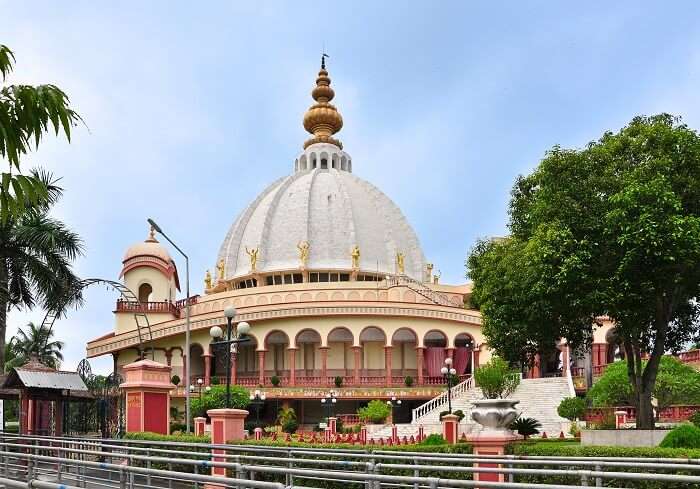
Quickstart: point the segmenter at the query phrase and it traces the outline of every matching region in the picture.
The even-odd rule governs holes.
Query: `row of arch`
[[[309,153],[309,157],[305,154],[295,160],[295,171],[305,171],[318,168],[323,169],[335,169],[352,172],[352,160],[343,155],[339,155],[335,153],[330,155],[326,152],[321,152],[320,154],[313,152]]]
[[[417,333],[409,327],[403,327],[395,330],[389,339],[383,330],[375,326],[367,326],[356,337],[349,328],[340,326],[333,329],[324,337],[315,329],[307,328],[300,330],[294,337],[294,343],[286,332],[277,329],[266,332],[262,344],[254,333],[250,333],[251,340],[248,345],[254,346],[258,349],[267,349],[271,345],[278,345],[283,344],[289,347],[296,347],[302,344],[318,344],[324,348],[330,343],[343,343],[355,346],[360,346],[367,342],[380,342],[387,346],[403,343],[411,343],[417,346],[447,348],[457,348],[461,347],[474,348],[476,344],[473,337],[465,332],[457,334],[452,342],[448,341],[448,336],[440,330],[434,329],[427,332],[422,336],[422,340],[419,344]]]

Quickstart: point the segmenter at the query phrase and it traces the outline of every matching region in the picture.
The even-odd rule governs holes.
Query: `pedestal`
[[[396,425],[397,424],[392,424],[391,435],[391,437],[393,444],[397,444],[399,440],[398,435],[398,429]]]
[[[206,418],[202,417],[195,417],[194,420],[194,431],[196,436],[201,436],[205,434],[206,420]]]
[[[458,440],[458,432],[459,416],[452,414],[447,414],[442,417],[443,433],[443,437],[448,444],[456,444]]]
[[[623,425],[627,422],[627,412],[622,410],[617,410],[619,411],[615,411],[615,421],[616,429],[621,429]]]
[[[258,427],[257,426],[254,430],[254,439],[257,440],[261,440],[263,431],[262,428]]]
[[[490,432],[478,433],[467,437],[467,441],[473,446],[473,456],[498,455],[496,456],[504,455],[506,446],[510,443],[522,439],[522,437],[509,431],[499,432],[488,431]],[[506,478],[504,474],[492,472],[474,472],[473,476],[475,481],[491,482],[505,482]],[[474,467],[479,468],[501,468],[502,464],[483,462],[474,462]]]
[[[230,441],[240,440],[244,439],[244,421],[248,414],[248,411],[239,409],[215,409],[206,411],[211,421],[211,440],[212,444],[224,444]],[[226,462],[225,457],[217,457],[217,455],[222,455],[226,452],[222,450],[212,449],[212,461],[217,462]],[[212,467],[212,476],[226,477],[226,469],[223,467]]]
[[[125,382],[119,386],[125,392],[126,402],[126,432],[152,432],[162,434],[169,434],[170,391],[175,387],[171,382],[171,367],[149,360],[140,360],[123,367]]]
[[[337,432],[337,418],[335,417],[329,417],[328,420],[328,429],[329,427],[331,432],[334,436]]]

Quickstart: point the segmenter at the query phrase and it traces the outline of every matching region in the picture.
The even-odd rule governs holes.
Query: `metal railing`
[[[71,484],[75,487],[97,487],[127,489],[165,487],[172,488],[179,483],[199,489],[202,484],[241,488],[274,489],[304,487],[326,487],[332,482],[375,489],[410,485],[415,488],[474,487],[510,489],[532,487],[551,489],[594,486],[619,487],[614,484],[643,484],[649,482],[668,484],[700,484],[700,459],[685,459],[590,457],[560,457],[456,454],[392,451],[340,450],[240,445],[220,445],[133,440],[27,437],[4,434],[0,436],[0,486],[4,478],[23,482],[21,486],[12,481],[7,487],[59,489],[58,484]],[[476,473],[503,474],[504,482],[489,482],[469,480]],[[234,477],[215,477],[207,474],[214,467],[221,467]],[[533,482],[533,478],[555,478],[556,483]],[[211,449],[217,449],[216,461],[212,460]],[[50,485],[38,485],[38,478]],[[439,472],[439,478],[431,475]]]

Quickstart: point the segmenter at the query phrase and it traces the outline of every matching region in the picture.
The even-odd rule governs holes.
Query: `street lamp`
[[[256,428],[260,426],[260,408],[264,405],[266,398],[266,394],[259,390],[255,390],[254,394],[250,394],[249,400],[249,404],[253,405],[256,409]]]
[[[335,391],[331,391],[324,396],[326,397],[322,397],[321,400],[322,407],[326,409],[326,419],[330,418],[332,414],[332,410],[337,402],[337,399]]]
[[[227,323],[226,339],[221,339],[224,335],[221,326],[213,326],[210,330],[210,335],[215,341],[211,345],[226,345],[226,408],[231,408],[230,394],[231,372],[231,355],[236,353],[237,344],[251,341],[247,335],[250,331],[250,326],[247,322],[243,321],[233,326],[233,320],[237,313],[235,306],[227,306],[224,311]]]
[[[387,405],[389,405],[391,409],[391,419],[393,424],[395,424],[395,422],[394,411],[395,407],[400,407],[402,403],[402,401],[395,396],[392,396],[391,399],[386,401]]]
[[[456,376],[456,370],[451,367],[452,363],[452,358],[449,357],[444,359],[445,366],[441,368],[441,372],[446,380],[447,386],[448,408],[448,413],[452,415],[451,397],[452,379],[455,374]]]
[[[190,295],[189,272],[189,258],[163,231],[153,219],[149,218],[147,220],[153,230],[161,235],[184,257],[186,265],[186,299],[185,303],[186,317],[186,329],[185,348],[187,359],[185,372],[186,382],[190,382],[191,369],[190,346]],[[186,432],[190,434],[190,390],[185,388],[186,398]]]
[[[196,382],[197,385],[191,384],[190,387],[190,391],[193,392],[197,389],[199,398],[201,399],[203,386],[203,382],[204,382],[202,378],[198,378]],[[209,388],[211,387],[207,386],[207,390],[211,389]]]

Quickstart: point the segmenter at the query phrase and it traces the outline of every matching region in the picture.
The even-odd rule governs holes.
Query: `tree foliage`
[[[652,427],[651,397],[661,357],[667,351],[674,351],[698,337],[696,298],[700,287],[700,177],[700,136],[674,117],[664,114],[651,117],[638,117],[616,134],[609,132],[579,151],[553,147],[532,174],[517,179],[509,207],[511,236],[503,240],[478,242],[468,259],[469,276],[474,280],[473,302],[480,307],[489,344],[508,360],[531,361],[535,353],[551,346],[554,339],[564,337],[573,347],[589,347],[593,329],[601,324],[598,318],[608,316],[614,323],[626,356],[628,377],[635,393],[639,427]],[[649,362],[642,363],[643,352],[649,352]]]
[[[58,369],[63,359],[62,350],[65,344],[61,341],[53,340],[54,332],[32,322],[29,322],[26,326],[26,330],[21,328],[9,343],[10,347],[14,354],[12,360],[6,364],[6,369],[22,366],[28,362],[32,356],[36,356],[41,363],[52,368]]]
[[[191,413],[192,417],[206,417],[207,410],[216,409],[222,409],[226,407],[226,386],[217,385],[211,386],[210,390],[206,391],[200,396],[191,398]],[[243,409],[247,407],[250,400],[249,395],[249,391],[243,387],[235,385],[230,385],[231,403],[231,408]]]
[[[655,386],[652,394],[657,401],[658,410],[676,404],[700,404],[700,373],[691,366],[684,364],[674,357],[664,356],[661,360]],[[629,381],[626,362],[619,361],[607,366],[603,374],[596,382],[587,394],[593,405],[597,407],[606,406],[621,406],[634,404],[634,390]]]
[[[24,210],[26,201],[34,204],[47,198],[47,192],[38,179],[11,172],[14,167],[19,172],[21,158],[33,149],[38,148],[44,134],[52,131],[57,135],[62,131],[69,142],[71,137],[71,129],[81,118],[70,106],[70,102],[66,94],[55,85],[47,84],[36,86],[21,84],[1,86],[0,91],[0,158],[5,158],[9,164],[9,172],[0,174],[0,221],[4,222],[10,216],[19,216]],[[7,46],[0,44],[0,77],[4,83],[14,67],[15,58],[13,53]]]
[[[81,297],[78,288],[79,278],[73,273],[72,262],[83,253],[83,245],[81,239],[61,222],[49,216],[52,206],[61,198],[62,190],[50,173],[34,171],[33,175],[47,190],[47,199],[41,203],[27,204],[26,212],[17,217],[11,217],[4,222],[0,222],[0,354],[0,370],[4,369],[4,356],[7,319],[7,312],[12,308],[32,308],[37,304],[48,310],[61,310],[74,303],[80,303]]]
[[[357,413],[362,421],[377,424],[384,423],[391,413],[391,407],[380,400],[371,400],[366,407],[358,408]]]
[[[494,356],[485,364],[476,369],[475,374],[476,385],[481,389],[485,398],[492,399],[505,398],[515,391],[520,381],[520,375],[510,367],[508,363],[500,357]]]
[[[558,415],[573,422],[578,419],[582,419],[585,413],[586,403],[584,399],[577,397],[562,398],[562,400],[557,408]]]

